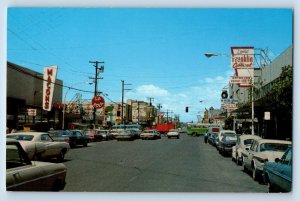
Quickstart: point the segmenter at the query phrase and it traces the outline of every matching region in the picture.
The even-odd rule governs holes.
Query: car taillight
[[[69,143],[69,139],[64,139],[65,142]]]

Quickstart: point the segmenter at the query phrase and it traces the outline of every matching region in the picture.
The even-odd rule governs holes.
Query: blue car
[[[292,187],[292,149],[293,148],[289,147],[284,154],[281,159],[275,159],[275,162],[269,162],[265,163],[263,170],[263,175],[265,183],[267,183],[269,188],[269,192],[290,192]]]

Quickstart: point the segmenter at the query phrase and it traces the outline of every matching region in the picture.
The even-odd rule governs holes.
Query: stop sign
[[[97,109],[102,109],[100,108],[104,107],[105,103],[104,98],[100,96],[96,95],[98,96],[95,96],[92,100],[92,105]]]

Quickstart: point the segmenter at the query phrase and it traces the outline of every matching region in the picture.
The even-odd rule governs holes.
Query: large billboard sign
[[[46,67],[44,68],[43,83],[43,109],[47,111],[51,111],[52,107],[52,102],[54,90],[55,83],[57,72],[57,66],[49,66],[51,67]]]
[[[254,47],[231,47],[231,66],[236,69],[241,68],[253,68],[254,64]]]
[[[232,77],[230,83],[235,84],[239,84],[240,87],[247,87],[251,86],[251,80],[254,76],[254,61],[255,57],[254,52],[254,47],[231,47],[231,64],[232,68],[234,68],[236,72],[236,75]]]

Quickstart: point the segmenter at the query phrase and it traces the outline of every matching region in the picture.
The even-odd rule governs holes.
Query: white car
[[[232,147],[232,160],[236,162],[237,165],[242,165],[243,161],[243,154],[245,155],[247,151],[246,152],[246,148],[250,148],[250,147],[255,139],[261,139],[261,137],[254,135],[242,135],[237,138],[236,146]]]
[[[244,171],[246,172],[249,170],[253,171],[252,172],[252,177],[255,181],[262,178],[263,168],[265,162],[274,162],[276,158],[281,158],[291,143],[291,141],[278,140],[264,139],[258,139],[253,141],[253,143],[250,148],[246,148],[247,152],[243,155],[243,163]]]
[[[160,133],[156,130],[147,130],[143,131],[140,135],[140,137],[142,140],[147,139],[156,139],[159,134]]]
[[[179,132],[177,130],[173,129],[170,129],[172,130],[168,130],[170,131],[166,134],[168,138],[172,138],[173,137],[179,139]]]
[[[52,139],[48,133],[40,132],[21,132],[19,133],[7,134],[6,137],[9,138],[13,139],[18,140],[26,153],[27,153],[30,160],[41,160],[53,158],[57,158],[58,161],[63,161],[66,153],[69,151],[70,147],[69,143],[65,142],[56,142]]]
[[[30,161],[27,155],[21,146],[19,141],[12,139],[7,139],[6,144],[6,190],[9,191],[59,191],[65,188],[65,181],[67,170],[66,166],[62,163],[53,163],[34,161]]]

